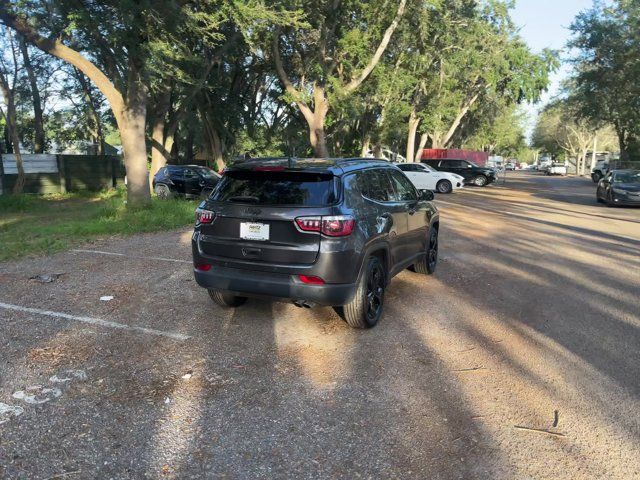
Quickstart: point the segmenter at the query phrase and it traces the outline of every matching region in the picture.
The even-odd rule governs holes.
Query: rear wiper
[[[257,203],[261,200],[257,197],[253,196],[234,196],[227,199],[232,202],[249,203]]]

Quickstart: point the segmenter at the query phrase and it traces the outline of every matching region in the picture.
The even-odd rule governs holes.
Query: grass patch
[[[30,255],[48,254],[67,249],[91,239],[111,235],[129,235],[144,232],[162,231],[186,226],[193,223],[195,209],[200,201],[194,201],[177,199],[164,201],[153,198],[151,205],[144,208],[127,208],[125,201],[126,196],[124,190],[112,190],[98,193],[67,194],[44,196],[33,196],[29,195],[0,197],[0,261],[11,260]]]

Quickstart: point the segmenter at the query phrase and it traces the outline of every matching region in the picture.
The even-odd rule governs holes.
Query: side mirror
[[[433,191],[429,190],[421,190],[420,193],[420,199],[423,201],[433,201],[435,197]]]

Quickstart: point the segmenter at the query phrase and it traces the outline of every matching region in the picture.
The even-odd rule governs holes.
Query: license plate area
[[[260,223],[254,222],[240,222],[240,238],[245,240],[262,241],[268,241],[270,232],[269,224]]]

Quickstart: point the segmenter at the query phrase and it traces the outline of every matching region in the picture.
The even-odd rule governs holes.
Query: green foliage
[[[574,60],[574,82],[569,92],[579,109],[580,116],[596,123],[613,125],[618,135],[622,155],[640,160],[640,72],[640,3],[634,0],[617,0],[606,3],[596,3],[593,8],[581,13],[576,19],[571,27],[574,37],[570,45],[579,52]]]
[[[519,37],[510,17],[511,1],[443,0],[411,1],[379,64],[356,91],[344,88],[367,64],[395,15],[400,0],[273,0],[140,1],[114,0],[95,2],[25,0],[13,4],[44,37],[61,38],[93,61],[126,98],[132,82],[143,86],[147,95],[148,139],[156,119],[165,124],[164,137],[172,136],[174,149],[166,155],[174,162],[191,162],[196,154],[212,162],[228,161],[247,152],[256,155],[311,155],[307,125],[295,101],[314,105],[313,88],[321,85],[331,106],[325,124],[330,152],[335,155],[359,155],[366,141],[402,152],[407,141],[407,124],[412,112],[420,119],[419,133],[428,134],[431,144],[472,145],[506,153],[522,149],[522,131],[514,113],[516,104],[537,101],[547,85],[549,72],[558,66],[555,53],[548,51],[535,55]],[[43,81],[42,89],[49,93],[46,131],[51,145],[65,146],[93,138],[91,112],[72,71],[55,60],[40,70],[40,78],[55,69],[57,91]],[[101,93],[91,87],[107,143],[120,144],[115,122]],[[286,93],[275,71],[271,42],[277,34],[283,65],[298,93]],[[20,122],[26,146],[32,134],[27,99]],[[166,109],[161,104],[168,94]]]
[[[527,147],[525,135],[526,113],[519,109],[517,105],[494,105],[495,110],[479,109],[470,118],[470,122],[476,124],[477,128],[466,128],[473,131],[472,135],[463,143],[464,147],[474,150],[486,151],[490,153],[506,157],[516,157]],[[480,115],[486,117],[484,121],[473,118]],[[492,121],[486,121],[487,116]]]
[[[130,235],[143,232],[153,232],[183,227],[192,224],[198,201],[172,200],[165,201],[154,199],[150,206],[145,208],[126,208],[124,190],[113,190],[94,194],[77,194],[42,196],[0,196],[0,261],[11,260],[30,255],[49,254],[80,244],[98,236],[111,235]]]

